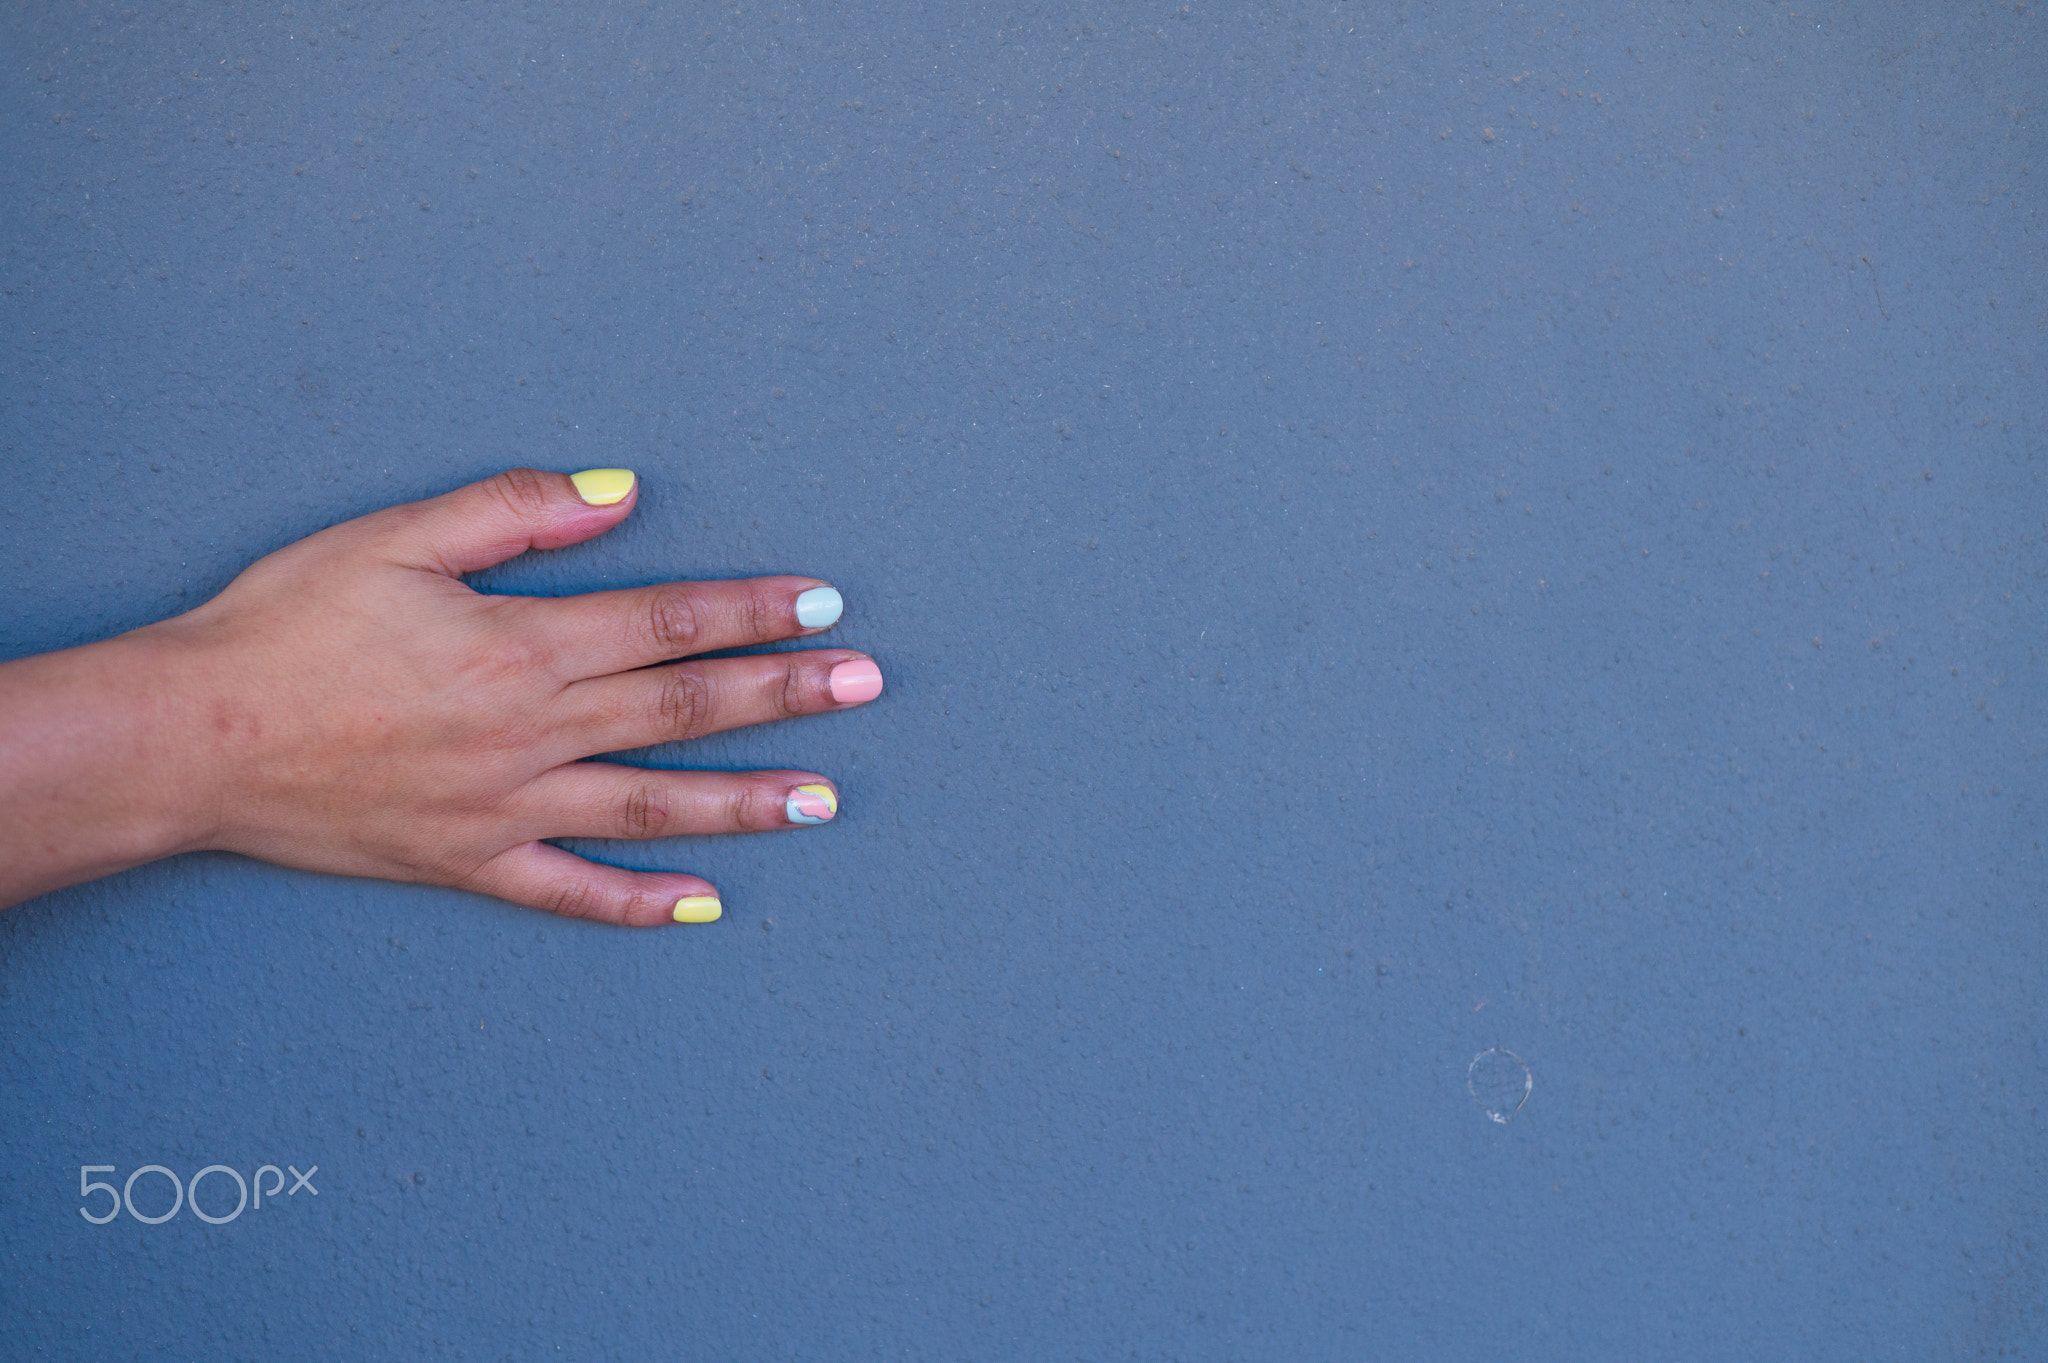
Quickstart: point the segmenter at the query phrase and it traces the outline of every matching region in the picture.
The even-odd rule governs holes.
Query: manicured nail
[[[833,818],[837,811],[837,799],[832,787],[822,784],[806,784],[794,788],[786,799],[786,816],[792,824],[820,824]]]
[[[571,474],[571,480],[578,494],[586,504],[596,506],[613,505],[625,499],[634,490],[635,474],[628,469],[593,469]]]
[[[722,908],[720,900],[714,895],[701,895],[681,898],[676,902],[673,912],[673,920],[679,923],[705,923],[716,921],[721,916]]]
[[[796,614],[799,625],[805,628],[820,628],[832,625],[840,618],[843,610],[843,598],[834,587],[825,586],[807,590],[800,594],[795,603]]]
[[[867,659],[855,659],[836,665],[830,675],[830,690],[835,702],[843,704],[861,703],[872,700],[883,691],[882,675],[876,663]]]

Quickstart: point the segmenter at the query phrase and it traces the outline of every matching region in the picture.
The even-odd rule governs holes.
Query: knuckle
[[[681,586],[669,586],[655,590],[648,598],[648,632],[657,643],[674,655],[686,654],[693,651],[702,632],[696,601],[692,592]]]
[[[744,830],[750,830],[767,826],[764,820],[765,801],[763,792],[757,785],[749,784],[739,788],[732,797],[730,812],[733,827]]]
[[[658,782],[642,781],[635,784],[627,794],[622,805],[619,822],[622,833],[629,838],[648,838],[660,836],[672,821],[672,812],[665,789]]]
[[[781,614],[765,595],[755,593],[746,596],[744,609],[747,637],[756,640],[773,639],[783,632]]]
[[[663,679],[658,698],[658,730],[669,741],[684,741],[702,736],[708,729],[712,707],[709,684],[701,674],[689,668],[671,668]]]
[[[388,507],[364,517],[362,523],[378,532],[394,537],[408,537],[418,534],[422,527],[431,523],[431,513],[422,503],[414,502]]]
[[[661,897],[638,885],[626,892],[616,913],[608,916],[610,921],[622,926],[649,926],[670,921],[674,899]]]
[[[531,686],[533,679],[548,676],[559,663],[554,651],[528,625],[527,602],[520,598],[479,598],[486,627],[479,646],[455,664],[457,673],[467,685],[523,689]],[[529,723],[521,716],[520,725]]]
[[[792,654],[786,663],[782,683],[779,689],[776,702],[781,717],[788,718],[800,715],[806,712],[805,699],[804,668],[801,662],[801,655]]]
[[[537,518],[546,510],[549,500],[547,484],[539,471],[529,468],[514,468],[486,480],[485,486],[502,501],[513,514],[523,521]]]
[[[545,906],[547,910],[560,916],[579,919],[603,919],[608,917],[605,898],[597,888],[585,881],[575,880],[563,884],[552,891],[546,898]]]

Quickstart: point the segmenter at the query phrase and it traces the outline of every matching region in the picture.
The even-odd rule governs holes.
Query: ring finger
[[[549,771],[527,785],[518,819],[529,836],[540,838],[583,837],[629,839],[768,831],[828,822],[839,808],[836,786],[817,774],[791,770],[747,772],[667,771],[604,763],[575,762]]]

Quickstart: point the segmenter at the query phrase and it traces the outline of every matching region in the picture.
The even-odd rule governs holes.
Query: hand
[[[816,773],[658,771],[578,759],[795,716],[850,708],[880,694],[880,670],[857,651],[818,650],[678,663],[675,658],[819,633],[839,616],[838,592],[809,577],[671,584],[556,599],[478,595],[460,577],[528,551],[574,544],[607,531],[632,512],[638,483],[624,470],[567,475],[515,470],[427,501],[388,509],[317,533],[250,566],[216,599],[187,614],[100,644],[0,665],[0,905],[182,850],[223,849],[302,869],[463,887],[557,913],[637,926],[717,918],[717,890],[695,876],[600,867],[540,840],[559,837],[641,838],[790,828],[831,819],[838,806],[834,785]]]

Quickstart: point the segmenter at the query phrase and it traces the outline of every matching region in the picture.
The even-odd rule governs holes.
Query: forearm
[[[180,645],[160,626],[107,641],[0,665],[0,907],[202,845],[212,824],[208,751],[198,728],[205,720],[189,693]]]

